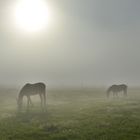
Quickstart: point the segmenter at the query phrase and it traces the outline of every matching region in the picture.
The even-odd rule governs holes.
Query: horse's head
[[[23,98],[19,96],[17,100],[18,110],[21,110],[22,109],[23,99]]]

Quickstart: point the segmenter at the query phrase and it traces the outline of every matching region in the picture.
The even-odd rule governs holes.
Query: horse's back
[[[123,84],[119,84],[121,85],[113,85],[109,88],[112,90],[117,91],[126,90],[127,89],[127,85]]]
[[[26,94],[34,94],[45,93],[46,85],[45,84],[40,82],[40,83],[31,84],[29,83],[25,84],[21,90],[21,93]]]
[[[128,86],[124,84],[119,85],[124,88],[127,88]]]
[[[34,84],[30,84],[31,89],[32,88],[36,88],[45,89],[46,87],[47,86],[43,83],[36,83]]]

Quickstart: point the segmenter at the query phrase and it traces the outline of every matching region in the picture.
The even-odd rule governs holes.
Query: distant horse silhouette
[[[113,85],[108,88],[107,93],[107,97],[109,97],[111,92],[113,93],[113,96],[118,96],[119,91],[120,92],[123,92],[124,96],[127,96],[127,87],[128,89],[127,85],[123,84],[119,85]]]
[[[38,83],[32,84],[29,83],[25,84],[21,90],[20,90],[17,101],[18,107],[19,111],[20,110],[22,109],[23,101],[23,97],[26,96],[27,98],[27,109],[29,109],[29,106],[32,104],[30,96],[35,95],[39,94],[38,95],[40,96],[41,102],[41,106],[44,110],[46,107],[46,87],[44,83]]]

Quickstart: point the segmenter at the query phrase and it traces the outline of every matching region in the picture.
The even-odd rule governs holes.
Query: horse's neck
[[[19,95],[18,99],[21,100],[23,99],[24,94],[21,92]]]
[[[107,91],[107,93],[110,93],[112,89],[110,87]]]

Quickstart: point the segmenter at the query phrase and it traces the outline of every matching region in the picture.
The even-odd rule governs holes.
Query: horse
[[[123,95],[126,96],[127,96],[127,87],[128,89],[127,85],[123,84],[119,85],[113,85],[108,88],[107,93],[107,97],[109,97],[111,92],[113,93],[113,96],[118,96],[119,91],[120,92],[123,92]]]
[[[30,96],[37,95],[39,95],[41,100],[41,106],[44,110],[46,107],[46,86],[45,84],[40,82],[41,83],[36,83],[32,84],[28,83],[23,86],[19,93],[17,101],[18,106],[18,110],[21,110],[23,105],[23,97],[26,96],[27,98],[27,110],[28,110],[30,105],[32,105],[31,99]]]

